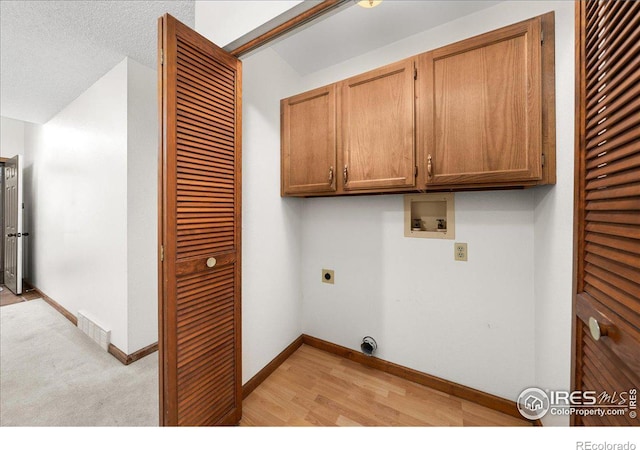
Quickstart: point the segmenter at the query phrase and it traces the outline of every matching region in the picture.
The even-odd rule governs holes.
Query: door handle
[[[334,174],[334,169],[332,165],[329,170],[329,183],[331,184],[333,182]]]
[[[433,166],[432,162],[432,158],[431,154],[429,154],[427,160],[427,169],[428,177],[431,178],[432,178],[433,174],[432,173]]]
[[[603,336],[609,336],[610,332],[610,326],[600,324],[594,317],[589,317],[589,327],[592,338],[597,341]]]
[[[7,237],[16,237],[16,234],[14,233],[11,233],[7,234]]]
[[[345,165],[343,171],[343,184],[345,184],[346,185],[348,181],[348,167],[349,166]]]
[[[206,263],[207,267],[212,268],[216,265],[217,262],[215,258],[213,257],[211,257],[207,259]]]

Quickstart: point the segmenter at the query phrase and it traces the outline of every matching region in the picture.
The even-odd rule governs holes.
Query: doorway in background
[[[19,155],[4,161],[3,192],[3,253],[4,285],[16,295],[20,295],[22,291],[23,264],[22,237],[22,209],[23,205],[22,180],[22,161]]]

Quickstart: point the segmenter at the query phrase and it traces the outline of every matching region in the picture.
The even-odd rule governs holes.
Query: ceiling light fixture
[[[381,0],[366,0],[358,1],[356,0],[356,3],[360,6],[364,8],[372,8],[378,5],[383,1]]]

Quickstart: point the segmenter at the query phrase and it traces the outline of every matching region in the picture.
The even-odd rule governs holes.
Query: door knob
[[[215,258],[213,257],[211,257],[207,259],[206,263],[207,267],[212,268],[216,265],[217,262]]]
[[[603,336],[608,336],[608,327],[606,326],[600,325],[598,321],[593,317],[589,317],[589,327],[591,335],[596,342]]]

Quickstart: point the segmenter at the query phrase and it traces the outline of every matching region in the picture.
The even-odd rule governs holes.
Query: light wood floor
[[[35,299],[41,297],[35,290],[31,289],[23,289],[22,295],[18,296],[14,294],[4,285],[0,285],[3,288],[0,292],[0,306],[5,306],[21,302]]]
[[[529,426],[530,423],[459,398],[440,392],[308,346],[304,344],[243,401],[243,426]]]

